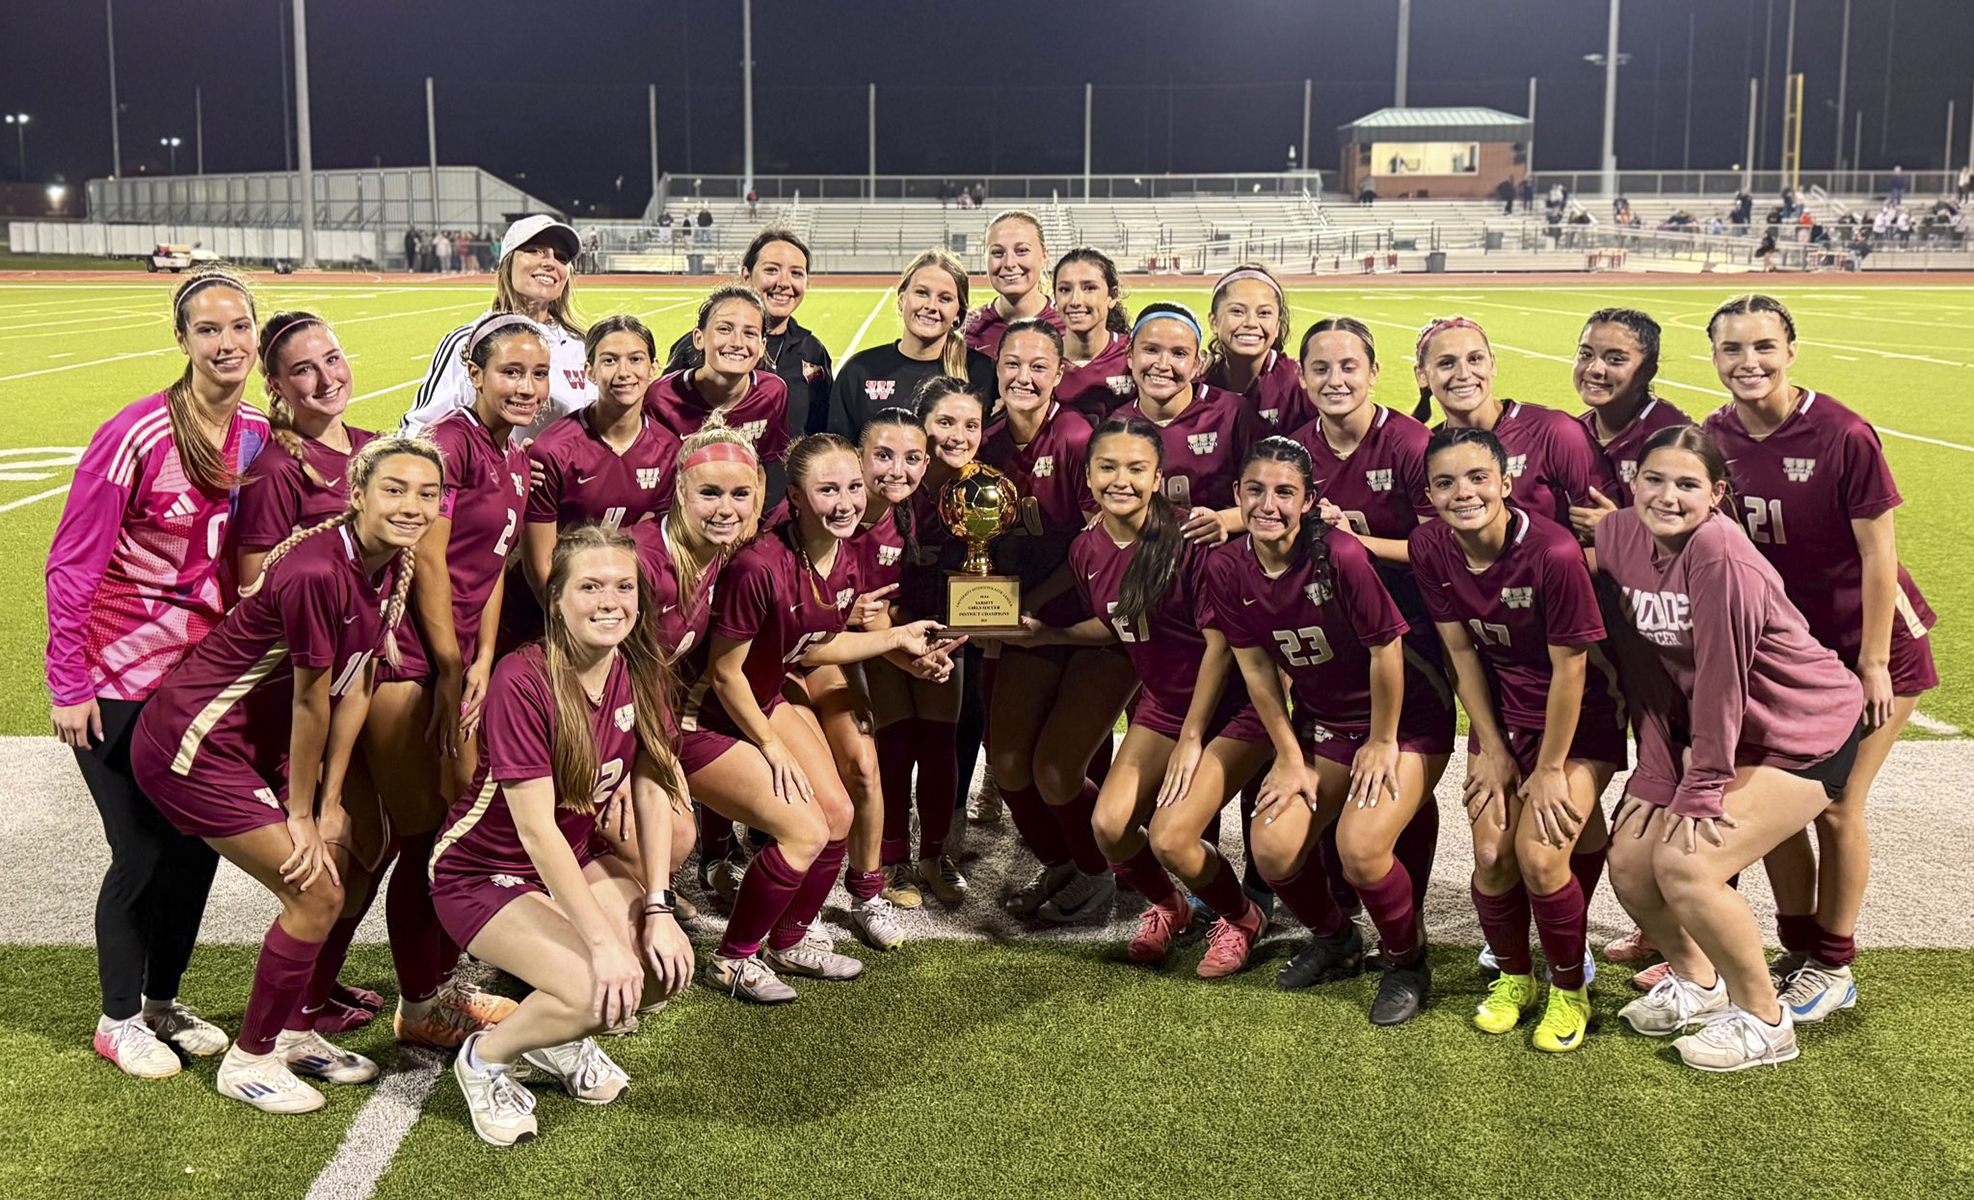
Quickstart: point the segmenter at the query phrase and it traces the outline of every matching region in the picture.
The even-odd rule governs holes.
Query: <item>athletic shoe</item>
[[[674,897],[673,914],[676,922],[682,924],[698,918],[701,914],[699,908],[686,896],[680,892],[675,878],[673,890]]]
[[[1644,997],[1626,1004],[1618,1014],[1635,1032],[1648,1036],[1661,1037],[1677,1035],[1693,1024],[1700,1023],[1728,1010],[1729,1003],[1724,981],[1718,978],[1711,988],[1704,987],[1668,971],[1667,976]]]
[[[304,1031],[282,1031],[277,1035],[275,1052],[295,1074],[341,1084],[355,1084],[368,1082],[376,1077],[380,1071],[376,1063],[363,1056],[337,1047],[313,1029]]]
[[[377,1013],[367,1008],[330,999],[322,1007],[311,1014],[313,1022],[312,1027],[316,1032],[326,1035],[336,1035],[365,1027],[376,1019]]]
[[[165,1042],[161,1041],[147,1024],[136,1016],[119,1022],[100,1016],[93,1040],[94,1052],[115,1064],[125,1073],[138,1078],[151,1079],[165,1078],[177,1074],[182,1068],[181,1060]]]
[[[1641,991],[1649,992],[1666,978],[1671,972],[1671,965],[1663,960],[1636,973],[1631,980],[1632,985]]]
[[[1101,920],[1106,918],[1117,890],[1115,877],[1107,871],[1095,874],[1085,874],[1072,866],[1069,880],[1039,908],[1037,914],[1042,920],[1059,924],[1069,924],[1094,919]]]
[[[394,1038],[401,1043],[418,1044],[448,1050],[457,1049],[468,1035],[479,1030],[480,1026],[464,1012],[454,1007],[436,1003],[427,1005],[423,1016],[407,1017],[401,1000],[393,1019]]]
[[[1537,985],[1532,975],[1516,975],[1503,972],[1490,984],[1488,994],[1479,1002],[1472,1020],[1476,1028],[1486,1033],[1499,1035],[1512,1031],[1527,1013],[1533,1010],[1538,1000]]]
[[[1784,951],[1769,963],[1769,971],[1772,985],[1778,994],[1787,991],[1794,975],[1810,962],[1808,955],[1793,951]]]
[[[451,977],[443,983],[433,998],[434,1005],[449,1007],[465,1016],[483,1030],[501,1022],[516,1010],[518,1002],[508,998],[471,988]]]
[[[1272,921],[1277,901],[1277,896],[1268,884],[1257,874],[1243,880],[1242,889],[1245,896],[1268,920]]]
[[[610,1059],[591,1037],[554,1046],[525,1052],[521,1057],[530,1066],[549,1076],[569,1095],[582,1103],[594,1105],[608,1104],[622,1095],[630,1085],[628,1075]]]
[[[1794,1021],[1788,1008],[1782,1007],[1779,1025],[1771,1026],[1738,1007],[1728,1006],[1697,1033],[1680,1037],[1673,1043],[1686,1065],[1708,1072],[1727,1073],[1763,1065],[1776,1066],[1795,1059],[1800,1053],[1794,1030]]]
[[[722,957],[716,954],[710,960],[707,970],[697,977],[703,985],[722,991],[735,998],[761,1004],[776,1004],[792,1002],[798,997],[795,990],[782,981],[762,960],[758,955],[740,959]]]
[[[710,893],[723,905],[731,906],[737,894],[746,869],[746,861],[727,856],[708,864],[702,862],[699,873],[699,881],[702,889]]]
[[[1423,952],[1417,962],[1407,966],[1386,965],[1369,1013],[1371,1023],[1381,1026],[1394,1026],[1406,1022],[1417,1014],[1429,994],[1431,973],[1428,961]]]
[[[983,763],[980,784],[973,793],[971,806],[967,812],[967,821],[985,824],[999,824],[1003,819],[1005,808],[1002,796],[995,781],[991,767]]]
[[[277,1114],[297,1114],[319,1110],[327,1103],[323,1094],[299,1080],[278,1051],[260,1055],[248,1054],[236,1044],[226,1054],[220,1064],[216,1080],[218,1094],[241,1101],[265,1112]]]
[[[1278,987],[1289,990],[1296,990],[1335,980],[1353,977],[1363,970],[1364,944],[1361,932],[1354,923],[1346,921],[1336,934],[1326,937],[1313,937],[1284,964],[1277,976]]]
[[[966,899],[968,883],[950,857],[943,855],[935,859],[919,859],[914,867],[914,873],[921,892],[928,893],[945,905],[957,906]]]
[[[638,1032],[641,1024],[639,1016],[635,1012],[622,1018],[614,1024],[608,1026],[599,1031],[600,1036],[623,1037],[628,1037]]]
[[[1604,946],[1604,957],[1610,962],[1624,964],[1644,962],[1657,956],[1658,950],[1642,930],[1635,927],[1628,933]]]
[[[1856,987],[1850,967],[1826,967],[1812,959],[1793,974],[1786,988],[1779,995],[1780,1002],[1788,1009],[1792,1021],[1797,1024],[1818,1022],[1837,1011],[1854,1007],[1857,1001]]]
[[[1579,1049],[1588,1031],[1590,1015],[1587,988],[1569,989],[1557,987],[1551,984],[1545,1012],[1533,1035],[1532,1042],[1536,1049],[1552,1053],[1563,1053]]]
[[[371,989],[335,982],[331,987],[328,998],[331,1002],[368,1010],[374,1015],[382,1012],[385,1001],[383,995]]]
[[[880,894],[867,900],[854,900],[851,906],[849,924],[855,936],[874,949],[887,952],[898,949],[906,941],[906,935],[898,920],[896,907]]]
[[[1251,905],[1247,913],[1233,920],[1222,917],[1214,922],[1207,934],[1208,948],[1197,968],[1197,976],[1206,979],[1221,978],[1234,974],[1246,966],[1254,945],[1268,926],[1268,916],[1257,906]]]
[[[469,1065],[470,1052],[464,1046],[454,1059],[453,1073],[465,1098],[475,1131],[482,1140],[492,1145],[505,1146],[531,1141],[537,1134],[538,1127],[534,1112],[536,1098],[515,1080],[512,1066],[488,1064],[477,1069]],[[467,1045],[474,1043],[484,1034],[476,1032],[469,1037]]]
[[[1075,870],[1072,863],[1065,862],[1057,865],[1040,867],[1030,881],[1014,891],[1004,902],[1004,909],[1017,919],[1032,920],[1036,918],[1041,907],[1068,883]]]
[[[218,1028],[199,1017],[193,1009],[174,999],[161,1009],[144,1011],[143,1020],[159,1038],[196,1057],[205,1057],[223,1052],[231,1044],[228,1036]]]
[[[1141,913],[1139,926],[1126,951],[1130,961],[1146,965],[1157,964],[1163,960],[1177,935],[1191,924],[1192,908],[1184,903],[1173,906],[1154,904],[1148,907]]]
[[[811,929],[799,942],[785,949],[766,946],[761,953],[762,960],[771,970],[829,981],[848,981],[857,978],[865,968],[859,959],[836,953],[828,936],[819,930]]]
[[[915,873],[913,865],[907,862],[899,862],[883,867],[884,879],[880,893],[882,897],[900,909],[915,910],[923,905],[923,896],[915,884]]]

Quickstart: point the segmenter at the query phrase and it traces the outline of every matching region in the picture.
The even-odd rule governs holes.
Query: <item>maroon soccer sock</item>
[[[1268,880],[1280,900],[1315,936],[1332,937],[1343,928],[1346,919],[1331,893],[1321,864],[1312,853],[1299,870],[1285,878]]]
[[[1032,784],[1022,788],[1001,788],[1005,803],[1024,842],[1044,866],[1053,866],[1067,861],[1071,856],[1060,827],[1036,787]]]
[[[432,903],[428,868],[436,834],[403,836],[386,893],[386,921],[391,953],[402,999],[415,1004],[431,998],[457,965],[457,950],[444,933]]]
[[[876,747],[883,804],[883,818],[880,859],[886,866],[909,859],[913,772],[917,754],[915,743],[918,721],[906,718],[877,730],[874,736]]]
[[[1516,975],[1532,975],[1532,956],[1530,944],[1531,906],[1524,885],[1518,881],[1509,892],[1499,896],[1489,896],[1473,885],[1470,890],[1483,933],[1503,972]]]
[[[783,856],[778,844],[771,844],[753,858],[735,898],[734,909],[717,952],[722,958],[739,959],[755,955],[768,931],[789,907],[805,878],[805,873],[792,867]]]
[[[958,758],[955,748],[954,726],[921,718],[916,723],[918,781],[917,802],[920,824],[920,858],[935,858],[942,851],[960,800]]]
[[[1433,796],[1427,795],[1412,819],[1401,832],[1394,845],[1394,857],[1406,870],[1411,880],[1415,910],[1423,912],[1435,859],[1440,825],[1440,814]]]
[[[1777,912],[1776,919],[1779,941],[1785,950],[1804,955],[1812,955],[1816,952],[1820,939],[1820,929],[1813,914],[1788,914]]]
[[[1178,890],[1171,877],[1147,843],[1125,861],[1108,863],[1109,869],[1151,904],[1163,904],[1169,908],[1178,902]]]
[[[1078,870],[1087,875],[1103,874],[1108,868],[1108,862],[1096,842],[1092,824],[1098,789],[1087,780],[1075,798],[1063,805],[1049,806],[1049,811],[1061,832],[1063,841]]]
[[[361,914],[339,918],[318,951],[311,977],[293,1013],[284,1027],[288,1029],[305,1030],[313,1027],[315,1017],[325,1004],[347,957],[347,953],[361,919]]]
[[[788,949],[801,941],[808,931],[809,925],[818,916],[842,866],[847,850],[847,840],[836,840],[827,843],[801,882],[779,920],[775,922],[768,940],[771,947],[780,950]]]
[[[1604,869],[1609,850],[1607,846],[1593,851],[1585,851],[1572,854],[1569,861],[1570,871],[1578,886],[1585,909],[1595,894]]]
[[[856,901],[867,901],[880,895],[884,876],[882,870],[858,871],[848,869],[845,873],[845,885],[847,893]]]
[[[1209,862],[1209,875],[1193,893],[1217,915],[1230,921],[1236,920],[1248,913],[1250,902],[1242,889],[1239,873],[1217,849],[1208,844]]]
[[[1414,962],[1422,949],[1413,897],[1413,885],[1404,865],[1394,858],[1392,867],[1379,881],[1356,888],[1379,933],[1383,952],[1389,961],[1402,965]]]
[[[1854,936],[1836,934],[1817,923],[1814,947],[1810,953],[1812,958],[1822,964],[1833,967],[1848,967],[1858,954]]]
[[[1349,912],[1357,910],[1361,903],[1359,895],[1344,873],[1337,844],[1337,822],[1332,821],[1321,833],[1315,853],[1309,857],[1319,864],[1323,877],[1333,899],[1342,911]]]
[[[1545,895],[1528,894],[1528,902],[1548,966],[1552,985],[1566,989],[1579,989],[1584,985],[1584,961],[1586,936],[1586,903],[1576,878],[1572,877],[1560,889]]]
[[[277,921],[271,925],[264,938],[246,1010],[241,1022],[238,1043],[243,1051],[257,1056],[273,1051],[276,1037],[288,1019],[298,1008],[301,996],[309,983],[322,943],[303,941],[284,930]]]
[[[702,864],[714,863],[731,856],[734,848],[734,822],[708,806],[701,804],[696,806],[696,818],[701,860]]]

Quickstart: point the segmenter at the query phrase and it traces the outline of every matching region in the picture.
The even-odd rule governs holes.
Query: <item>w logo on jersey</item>
[[[856,597],[855,589],[851,588],[840,589],[835,598],[835,607],[840,611],[847,610]]]
[[[523,473],[510,473],[510,477],[512,482],[516,496],[526,496],[525,487],[526,475]]]
[[[1628,486],[1634,481],[1638,467],[1637,460],[1619,460],[1618,469],[1621,482]]]
[[[1135,384],[1129,374],[1120,376],[1113,376],[1105,378],[1105,385],[1116,395],[1129,395],[1135,393]]]
[[[662,471],[658,468],[638,468],[636,472],[636,477],[639,487],[646,489],[657,487]]]
[[[878,565],[888,567],[897,565],[902,558],[902,547],[897,546],[882,545],[878,547],[877,560]]]
[[[1279,426],[1280,422],[1280,408],[1259,409],[1258,412],[1260,416],[1272,425]]]
[[[1330,602],[1334,595],[1333,590],[1326,584],[1319,582],[1313,582],[1305,586],[1304,591],[1309,602],[1313,605],[1321,606]]]
[[[765,432],[767,425],[766,420],[758,420],[731,427],[734,432],[749,443],[757,443]]]
[[[1366,470],[1365,475],[1367,483],[1371,490],[1378,492],[1388,492],[1393,489],[1393,469]]]
[[[278,809],[282,807],[281,802],[273,790],[266,787],[256,788],[253,794],[256,799],[272,808]]]
[[[1032,477],[1037,478],[1053,477],[1055,463],[1052,455],[1042,455],[1035,460],[1031,473]]]
[[[895,392],[896,384],[895,380],[867,380],[864,386],[868,399],[874,402],[880,402],[889,400]]]
[[[1506,475],[1510,477],[1520,477],[1527,469],[1527,454],[1510,455],[1507,461]]]
[[[1196,456],[1202,456],[1214,453],[1218,444],[1218,432],[1189,435],[1187,441],[1189,450]]]
[[[627,703],[617,708],[612,716],[616,726],[620,731],[628,732],[635,726],[636,720],[635,703]]]
[[[1816,464],[1816,458],[1795,458],[1785,457],[1782,462],[1785,475],[1790,482],[1799,483],[1807,482],[1813,474]]]
[[[1503,604],[1510,609],[1527,609],[1531,607],[1533,589],[1529,587],[1514,588],[1510,587],[1503,587],[1500,594]]]
[[[489,876],[489,881],[496,886],[505,889],[510,889],[523,886],[527,882],[520,877],[507,873],[497,873]]]

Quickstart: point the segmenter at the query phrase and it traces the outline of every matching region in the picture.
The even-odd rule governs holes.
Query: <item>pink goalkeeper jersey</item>
[[[163,677],[217,624],[235,597],[234,539],[230,527],[239,491],[208,492],[187,479],[171,433],[166,394],[159,392],[128,405],[97,430],[79,462],[48,556],[46,583],[49,630],[45,673],[55,704],[72,706],[95,697],[137,701],[149,697]],[[270,438],[269,421],[259,410],[242,402],[230,422],[220,458],[236,474],[251,465]]]

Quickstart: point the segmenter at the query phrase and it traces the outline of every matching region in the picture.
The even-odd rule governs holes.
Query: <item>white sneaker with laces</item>
[[[1856,987],[1850,966],[1828,967],[1811,959],[1795,971],[1778,997],[1795,1024],[1819,1022],[1835,1012],[1854,1007],[1858,1001]]]
[[[1769,963],[1769,970],[1772,986],[1779,995],[1787,990],[1794,975],[1809,962],[1808,956],[1798,952],[1785,950]]]
[[[534,1096],[515,1080],[511,1065],[484,1064],[480,1069],[469,1065],[470,1050],[484,1035],[482,1031],[468,1036],[453,1060],[453,1072],[465,1098],[475,1131],[482,1140],[497,1147],[531,1141],[538,1132]]]
[[[138,1017],[117,1021],[101,1016],[93,1038],[93,1050],[133,1077],[148,1079],[166,1078],[179,1073],[182,1068],[181,1060],[166,1043],[159,1039],[150,1027]]]
[[[336,1046],[315,1030],[299,1031],[285,1030],[277,1035],[275,1052],[295,1074],[341,1084],[353,1084],[369,1082],[379,1074],[379,1068],[371,1059]]]
[[[1647,1036],[1662,1037],[1679,1034],[1690,1025],[1708,1020],[1730,1008],[1724,981],[1718,978],[1709,989],[1669,971],[1665,978],[1643,997],[1632,1001],[1620,1009],[1619,1016],[1634,1031]]]
[[[1686,1064],[1700,1070],[1718,1073],[1734,1072],[1758,1066],[1778,1066],[1799,1057],[1800,1052],[1794,1030],[1794,1021],[1787,1006],[1781,1007],[1779,1024],[1772,1026],[1737,1007],[1729,1006],[1697,1032],[1678,1038],[1673,1044]]]
[[[221,1095],[241,1101],[268,1113],[281,1114],[298,1114],[319,1110],[327,1103],[323,1094],[299,1079],[283,1059],[279,1050],[261,1055],[246,1053],[236,1043],[222,1059],[216,1079],[216,1089]]]
[[[169,1042],[188,1054],[197,1057],[211,1056],[225,1051],[231,1043],[229,1037],[217,1027],[199,1017],[195,1010],[175,999],[160,1003],[146,1000],[142,1019],[159,1038]]]
[[[607,1056],[591,1037],[527,1052],[521,1056],[528,1065],[548,1075],[572,1097],[585,1104],[598,1105],[608,1104],[618,1098],[628,1089],[630,1082],[627,1074]]]
[[[802,975],[828,981],[846,981],[858,978],[865,966],[860,960],[836,953],[830,939],[822,931],[811,928],[798,943],[785,949],[766,946],[762,952],[762,960],[774,971]]]
[[[857,937],[872,948],[882,951],[896,950],[904,944],[906,935],[898,919],[896,907],[880,894],[867,900],[853,900],[850,911],[850,926]]]
[[[1019,919],[1034,919],[1042,906],[1067,884],[1076,872],[1073,863],[1066,863],[1040,867],[1030,881],[1010,894],[1005,903],[1006,911]]]
[[[1053,923],[1066,924],[1106,918],[1117,890],[1116,880],[1108,871],[1098,874],[1087,874],[1075,869],[1067,883],[1039,909],[1037,915],[1042,919]]]
[[[758,955],[740,959],[723,957],[716,954],[711,958],[707,970],[697,977],[702,985],[724,992],[732,997],[762,1004],[788,1003],[797,999],[798,993],[775,974]]]
[[[921,891],[929,893],[942,903],[951,906],[960,904],[965,900],[968,888],[967,880],[950,857],[943,855],[935,859],[918,859],[913,870]]]

